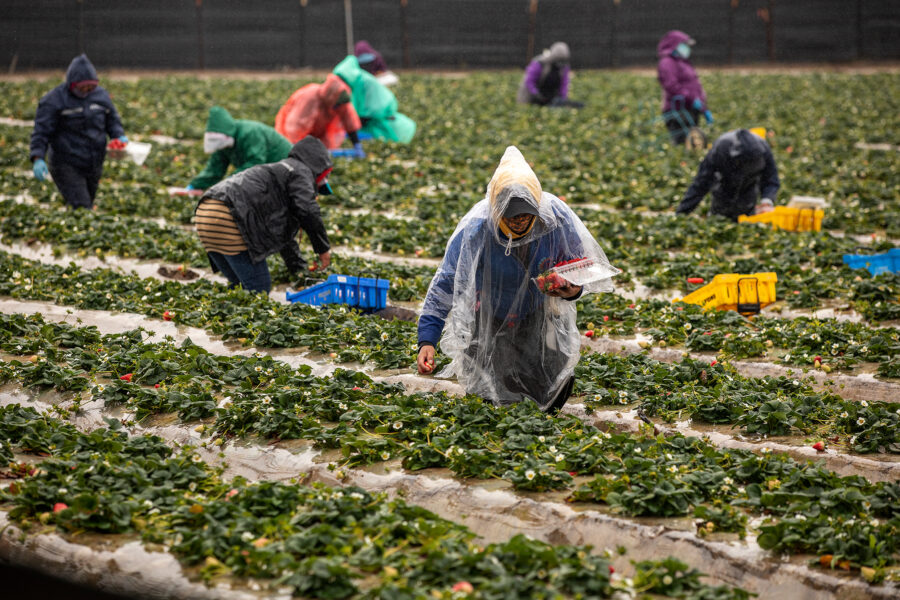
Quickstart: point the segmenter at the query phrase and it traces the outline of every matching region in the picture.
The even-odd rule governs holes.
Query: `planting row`
[[[337,305],[316,308],[301,304],[287,305],[205,280],[187,283],[163,282],[102,269],[86,272],[71,264],[67,267],[41,264],[12,254],[0,252],[0,294],[22,299],[50,301],[79,308],[138,313],[207,329],[213,333],[242,343],[268,347],[307,347],[330,355],[339,362],[371,363],[379,368],[407,368],[415,362],[415,324],[399,321],[383,321]],[[864,325],[831,320],[758,318],[751,322],[732,312],[704,311],[697,306],[649,299],[638,304],[613,294],[601,294],[580,302],[579,326],[613,335],[633,335],[638,329],[655,340],[671,345],[684,343],[690,351],[719,351],[732,358],[775,356],[785,364],[818,366],[824,369],[851,367],[861,361],[878,363],[878,374],[896,378],[900,372],[900,333],[896,328],[874,329]],[[438,367],[446,359],[438,354]]]
[[[89,212],[54,212],[32,205],[6,200],[0,202],[0,234],[5,242],[19,241],[24,242],[42,241],[54,244],[54,254],[61,257],[64,250],[74,251],[76,257],[90,255],[102,257],[108,254],[129,258],[156,259],[185,266],[209,267],[209,262],[197,236],[191,231],[175,226],[167,226],[140,218]],[[350,256],[334,255],[331,270],[335,272],[372,274],[391,279],[390,298],[397,301],[407,301],[423,296],[433,274],[433,269],[366,260]],[[316,273],[290,274],[280,259],[274,259],[269,262],[274,283],[292,283],[300,277],[323,277]],[[306,256],[314,256],[309,250]]]
[[[12,519],[25,528],[53,526],[64,532],[137,533],[147,543],[161,544],[187,566],[200,566],[200,575],[209,582],[225,575],[268,581],[273,588],[289,587],[295,596],[318,598],[450,598],[462,595],[484,599],[510,597],[553,598],[557,597],[608,598],[617,590],[638,590],[667,597],[741,599],[751,596],[741,589],[704,585],[699,572],[674,559],[637,563],[633,580],[614,579],[608,559],[590,553],[590,547],[552,546],[519,535],[503,543],[477,545],[474,534],[464,527],[439,518],[425,510],[360,489],[222,479],[221,471],[207,466],[189,447],[173,451],[159,437],[126,435],[117,421],[109,419],[109,427],[88,433],[19,405],[0,408],[0,451],[16,479],[0,496]],[[13,462],[12,450],[48,456],[36,466]]]
[[[576,368],[577,393],[589,409],[612,405],[617,407],[637,405],[644,413],[670,421],[692,419],[705,423],[734,425],[746,434],[768,436],[803,434],[851,447],[856,452],[900,453],[900,403],[847,401],[830,392],[815,392],[807,383],[788,377],[746,378],[726,364],[685,358],[676,364],[661,363],[642,354],[626,356],[596,353],[585,356]],[[179,374],[209,378],[208,384],[199,385],[192,380],[188,396],[181,392],[170,398],[155,393],[135,407],[138,420],[151,413],[177,411],[183,420],[211,416],[216,406],[214,397],[224,386],[244,383],[255,388],[264,380],[285,374],[284,365],[267,357],[232,359],[216,357],[195,346],[143,345],[140,333],[100,338],[95,329],[48,323],[38,316],[0,315],[5,334],[0,335],[0,349],[18,356],[32,356],[34,363],[7,365],[6,375],[28,386],[51,387],[61,391],[83,391],[91,388],[91,378],[130,375],[139,384],[159,384],[176,380]]]
[[[669,148],[659,122],[650,124],[658,115],[658,84],[653,77],[622,73],[580,72],[576,92],[583,98],[605,98],[581,111],[540,111],[536,108],[516,106],[513,101],[520,74],[491,72],[451,79],[430,75],[407,74],[395,91],[403,111],[418,122],[417,136],[408,147],[367,143],[370,160],[341,163],[342,199],[350,206],[370,207],[373,199],[384,209],[414,205],[420,188],[440,182],[453,185],[433,206],[457,211],[481,193],[494,164],[507,143],[516,143],[537,168],[545,188],[568,197],[573,203],[602,201],[620,208],[670,208],[685,190],[700,158]],[[707,73],[702,77],[717,118],[715,127],[706,127],[713,137],[731,128],[762,125],[775,132],[770,138],[783,181],[783,198],[795,194],[824,196],[833,202],[825,222],[828,228],[897,229],[897,219],[887,216],[898,190],[890,184],[895,160],[890,153],[854,149],[853,141],[894,143],[889,134],[900,126],[893,101],[894,75],[816,74],[812,75]],[[129,135],[164,133],[180,138],[201,139],[210,105],[221,104],[236,116],[271,124],[278,108],[302,80],[289,78],[250,82],[224,78],[213,81],[168,77],[126,81],[104,80],[116,100]],[[148,174],[167,185],[181,185],[201,168],[204,158],[197,144],[147,163],[148,169],[132,169],[132,180],[145,181]],[[0,114],[21,119],[32,119],[38,98],[53,84],[48,82],[0,83]],[[4,127],[5,144],[0,145],[0,165],[27,165],[27,151],[19,140],[29,129]],[[764,87],[771,102],[749,105],[741,100],[747,88]],[[397,166],[384,165],[392,155]],[[830,97],[827,106],[815,100]]]
[[[816,392],[806,383],[795,378],[781,377],[750,378],[741,376],[729,364],[685,358],[673,364],[656,361],[643,354],[627,355],[593,353],[584,357],[576,368],[576,393],[584,396],[584,403],[589,409],[637,404],[645,415],[660,417],[669,422],[691,419],[702,423],[734,425],[744,434],[763,436],[784,436],[798,433],[814,437],[823,451],[826,443],[841,443],[856,452],[887,452],[900,454],[900,403],[848,401],[830,392]]]
[[[446,468],[459,477],[480,479],[501,478],[523,491],[565,490],[572,501],[606,504],[625,515],[696,516],[703,525],[700,535],[715,532],[745,534],[748,515],[764,516],[758,528],[760,545],[779,551],[830,555],[850,566],[883,567],[897,562],[900,519],[900,482],[871,484],[861,477],[841,477],[813,463],[800,464],[784,456],[740,450],[721,450],[698,438],[605,432],[569,415],[549,417],[527,402],[500,409],[477,398],[428,393],[407,394],[401,386],[375,382],[361,373],[339,370],[329,377],[312,377],[308,366],[295,370],[267,357],[216,357],[189,343],[144,344],[140,331],[99,337],[95,330],[43,323],[39,317],[11,317],[9,329],[22,335],[8,338],[4,348],[39,351],[31,360],[3,362],[3,378],[32,387],[49,387],[78,392],[73,410],[85,399],[82,390],[109,406],[124,406],[138,417],[163,412],[178,413],[183,420],[206,419],[198,428],[216,446],[234,437],[312,440],[319,448],[336,450],[341,467],[400,460],[405,469]]]
[[[900,319],[900,274],[886,273],[873,278],[866,269],[852,270],[842,264],[842,254],[854,252],[855,241],[828,236],[795,234],[720,222],[711,223],[666,216],[648,218],[635,216],[613,222],[609,213],[590,212],[585,222],[599,239],[603,241],[611,261],[627,271],[616,282],[627,287],[632,276],[653,289],[679,289],[687,293],[698,286],[686,283],[689,278],[700,277],[708,281],[717,273],[775,271],[778,275],[778,295],[792,308],[813,308],[831,300],[842,301],[873,321]],[[209,265],[197,235],[185,228],[161,225],[135,216],[60,212],[9,200],[0,202],[0,234],[6,242],[35,240],[54,244],[57,254],[64,249],[100,255],[111,253],[121,256],[161,260],[195,266]],[[416,227],[434,255],[443,253],[443,241],[456,224],[443,222],[439,233],[422,221],[411,222],[372,214],[347,216],[331,226],[332,243],[351,244],[365,239],[363,233],[382,239],[389,235],[405,246],[418,244],[412,230]],[[433,269],[337,256],[332,271],[352,273],[372,273],[397,281],[390,292],[393,300],[423,299]],[[274,281],[287,282],[292,280],[280,260],[272,260]],[[750,251],[753,256],[733,259]]]

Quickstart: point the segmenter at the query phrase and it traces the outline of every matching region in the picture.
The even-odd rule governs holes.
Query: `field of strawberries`
[[[291,278],[278,256],[268,259],[276,288],[268,298],[230,289],[212,272],[190,223],[196,199],[168,195],[168,186],[184,186],[206,163],[200,142],[209,106],[220,103],[236,117],[271,123],[280,104],[306,80],[170,77],[106,80],[130,138],[154,144],[144,166],[108,159],[94,212],[65,210],[55,186],[33,179],[28,161],[29,125],[38,99],[55,81],[0,82],[0,524],[0,559],[126,595],[189,598],[748,598],[895,598],[900,587],[900,275],[846,267],[844,254],[878,254],[900,245],[900,118],[897,73],[701,74],[716,118],[710,138],[736,127],[766,126],[782,180],[779,204],[801,195],[827,201],[821,232],[791,232],[755,225],[673,214],[702,156],[668,144],[657,116],[659,89],[653,76],[611,72],[577,72],[571,95],[588,103],[580,112],[514,105],[519,73],[404,74],[395,89],[401,110],[419,123],[410,145],[366,142],[366,160],[335,159],[332,196],[319,198],[334,251],[330,272],[390,278],[389,304],[410,310],[420,306],[450,233],[483,192],[506,145],[518,145],[545,187],[572,205],[621,273],[614,292],[578,300],[579,328],[584,334],[574,396],[559,415],[547,416],[526,403],[499,409],[465,393],[454,381],[416,375],[415,322],[376,318],[340,305],[313,307],[284,301]],[[721,273],[777,273],[776,301],[751,318],[677,301]],[[164,565],[150,576],[146,561]]]

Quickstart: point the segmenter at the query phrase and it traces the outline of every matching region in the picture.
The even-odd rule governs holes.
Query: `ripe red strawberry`
[[[603,315],[603,320],[604,322],[608,322],[609,320],[609,316],[607,315]]]
[[[472,584],[467,581],[460,581],[452,586],[452,591],[457,592],[470,593],[474,591]]]
[[[53,505],[53,512],[56,513],[64,510],[68,508],[68,507],[65,503],[59,502]]]
[[[172,313],[170,311],[166,310],[163,314],[162,316],[163,320],[167,321],[171,321],[173,317]]]
[[[133,373],[128,373],[120,377],[120,381],[121,380],[128,382],[131,382],[133,377]]]
[[[825,445],[823,441],[818,441],[812,445],[812,448],[816,450],[818,452],[824,452],[825,450]]]
[[[585,334],[586,337],[591,338],[594,336],[594,330],[591,329],[586,331]]]

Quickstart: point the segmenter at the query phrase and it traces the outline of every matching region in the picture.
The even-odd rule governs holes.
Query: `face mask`
[[[70,86],[70,90],[72,94],[79,98],[86,98],[97,87],[96,83],[90,82],[84,82],[79,85],[78,84],[74,84]]]
[[[691,47],[687,44],[682,42],[677,45],[675,52],[677,55],[685,59],[689,59],[691,52]]]
[[[219,150],[233,146],[235,139],[222,133],[212,132],[205,132],[204,137],[204,153],[211,154]]]
[[[334,167],[330,167],[316,178],[317,192],[320,195],[328,195],[333,193],[333,191],[327,180],[328,175],[330,174]]]

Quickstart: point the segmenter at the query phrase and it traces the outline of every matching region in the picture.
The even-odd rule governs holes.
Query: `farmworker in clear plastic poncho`
[[[456,376],[468,391],[500,405],[514,404],[528,397],[544,411],[554,412],[566,403],[574,383],[574,368],[579,359],[580,337],[576,325],[576,299],[585,294],[612,290],[611,277],[618,273],[579,218],[558,197],[543,191],[537,177],[516,147],[508,147],[487,188],[486,198],[475,205],[461,220],[448,243],[443,259],[429,287],[418,325],[418,372],[432,373],[436,345],[453,360],[438,376]],[[582,258],[592,259],[601,277],[581,287],[568,283],[548,291],[540,290],[533,279],[559,263]]]
[[[357,133],[362,126],[359,118],[351,102],[351,89],[336,75],[330,73],[322,84],[310,83],[296,90],[278,112],[275,121],[275,130],[293,143],[309,134],[321,140],[329,150],[339,148],[347,136],[353,144],[352,157],[364,158],[365,154]]]
[[[49,173],[66,203],[73,208],[92,208],[102,173],[107,147],[107,138],[115,139],[124,144],[128,142],[118,113],[107,91],[99,86],[97,72],[87,56],[83,54],[72,60],[66,72],[65,81],[43,96],[38,104],[30,145],[30,156],[35,177],[43,182]]]
[[[577,108],[583,107],[583,103],[567,99],[571,72],[569,64],[570,58],[569,46],[563,42],[555,42],[550,48],[534,58],[529,64],[526,69],[517,94],[517,102],[525,104],[535,104],[544,106],[559,107],[563,106]]]
[[[727,132],[718,138],[700,164],[697,174],[676,210],[677,214],[688,214],[695,209],[707,193],[713,194],[709,214],[724,216],[736,221],[739,215],[751,215],[773,210],[776,195],[780,187],[780,181],[772,152],[765,140],[765,130],[760,127],[752,130],[740,129]]]
[[[713,117],[707,105],[705,91],[690,61],[691,48],[696,41],[682,31],[672,30],[665,34],[657,45],[658,65],[658,79],[663,92],[662,110],[667,128],[674,144],[680,145],[685,142],[687,131],[684,126],[699,125],[699,116],[703,115],[708,123],[713,123]]]
[[[308,136],[293,146],[287,158],[273,163],[255,166],[234,175],[206,190],[195,209],[195,226],[214,271],[221,271],[232,286],[242,285],[246,290],[268,292],[272,286],[266,257],[296,244],[296,237],[301,228],[306,232],[324,269],[330,264],[330,246],[317,201],[317,195],[331,193],[327,178],[333,167],[327,150],[319,139]]]
[[[399,112],[397,100],[393,93],[372,75],[360,67],[357,57],[350,54],[333,69],[333,73],[342,79],[351,89],[351,102],[362,123],[362,132],[377,139],[405,143],[409,143],[415,135],[416,123],[405,115]]]

